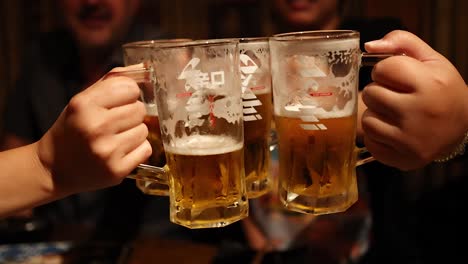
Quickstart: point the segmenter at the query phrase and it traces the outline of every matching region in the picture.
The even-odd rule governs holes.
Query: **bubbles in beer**
[[[175,146],[166,148],[168,166],[171,171],[171,204],[175,204],[171,209],[171,221],[191,228],[210,227],[220,227],[241,219],[247,215],[248,205],[245,199],[246,194],[245,188],[242,150],[243,144],[229,137],[213,136],[193,136],[175,140]]]

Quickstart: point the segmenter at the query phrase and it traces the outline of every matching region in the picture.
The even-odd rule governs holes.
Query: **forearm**
[[[35,143],[22,147],[5,151],[0,153],[0,217],[4,217],[17,211],[34,207],[66,196],[54,190],[52,177],[48,171],[42,165],[37,155],[37,144]]]

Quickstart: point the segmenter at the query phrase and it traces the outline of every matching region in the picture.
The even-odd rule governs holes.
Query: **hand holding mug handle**
[[[145,82],[151,82],[153,75],[154,69],[144,63],[138,64],[126,67],[126,69],[117,68],[113,71],[108,73],[102,77],[102,80],[109,78],[120,76],[128,77],[134,80],[138,83]],[[146,164],[139,164],[138,167],[133,170],[131,174],[126,177],[128,178],[138,180],[142,180],[154,182],[167,185],[167,177],[168,167],[164,165],[164,168],[154,166]]]

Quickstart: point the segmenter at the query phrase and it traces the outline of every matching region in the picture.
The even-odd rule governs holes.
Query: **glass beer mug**
[[[170,202],[170,220],[175,223],[190,228],[222,227],[248,216],[248,205],[245,178],[243,150],[243,123],[239,68],[239,51],[237,39],[225,39],[221,40],[205,40],[159,45],[151,51],[151,68],[119,73],[137,79],[139,75],[151,75],[156,89],[155,96],[163,145],[167,164],[164,168],[141,165],[138,172],[130,177],[147,180],[168,179]]]
[[[151,145],[152,149],[152,154],[147,163],[147,165],[162,167],[166,164],[164,149],[162,142],[156,103],[153,85],[149,80],[141,79],[141,82],[138,82],[141,92],[141,101],[144,103],[147,113],[144,119],[144,122],[148,128],[148,135],[147,139]],[[153,47],[164,44],[190,41],[190,39],[163,39],[159,40],[150,40],[133,42],[122,45],[124,62],[125,66],[148,62],[150,62],[150,54]],[[137,186],[144,194],[169,196],[168,183],[159,181],[139,180],[137,178],[136,183]]]
[[[242,93],[244,128],[244,160],[248,198],[256,198],[265,194],[271,190],[272,184],[269,174],[270,154],[269,148],[270,130],[272,118],[272,101],[271,88],[270,55],[268,38],[265,37],[261,38],[246,38],[240,39],[239,47],[240,51],[240,69]]]
[[[277,131],[279,152],[279,194],[281,202],[287,209],[298,212],[313,214],[324,214],[344,211],[357,201],[358,193],[355,166],[374,159],[372,157],[357,161],[357,149],[355,145],[357,122],[358,80],[360,66],[373,60],[392,55],[364,54],[359,49],[359,32],[347,30],[333,30],[331,31],[315,31],[279,34],[270,38],[271,59],[275,122]]]

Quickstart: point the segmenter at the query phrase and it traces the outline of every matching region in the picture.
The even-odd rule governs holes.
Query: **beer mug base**
[[[296,212],[308,214],[319,215],[343,212],[352,206],[358,199],[357,189],[351,192],[338,195],[331,196],[317,197],[307,196],[296,194],[280,188],[279,193],[281,202],[286,209]]]
[[[167,184],[142,180],[136,180],[136,184],[138,188],[139,189],[144,193],[150,195],[164,196],[168,196],[169,194],[169,188]]]
[[[174,211],[171,210],[170,220],[174,223],[192,229],[224,227],[247,217],[249,209],[247,199],[243,198],[240,202],[236,202],[229,205],[221,204],[218,206],[206,206],[203,208],[184,209],[178,212],[176,207]]]
[[[249,183],[251,184],[247,183],[247,194],[249,199],[257,198],[262,196],[270,192],[272,188],[271,183],[271,182],[268,178],[266,179],[259,180]]]

